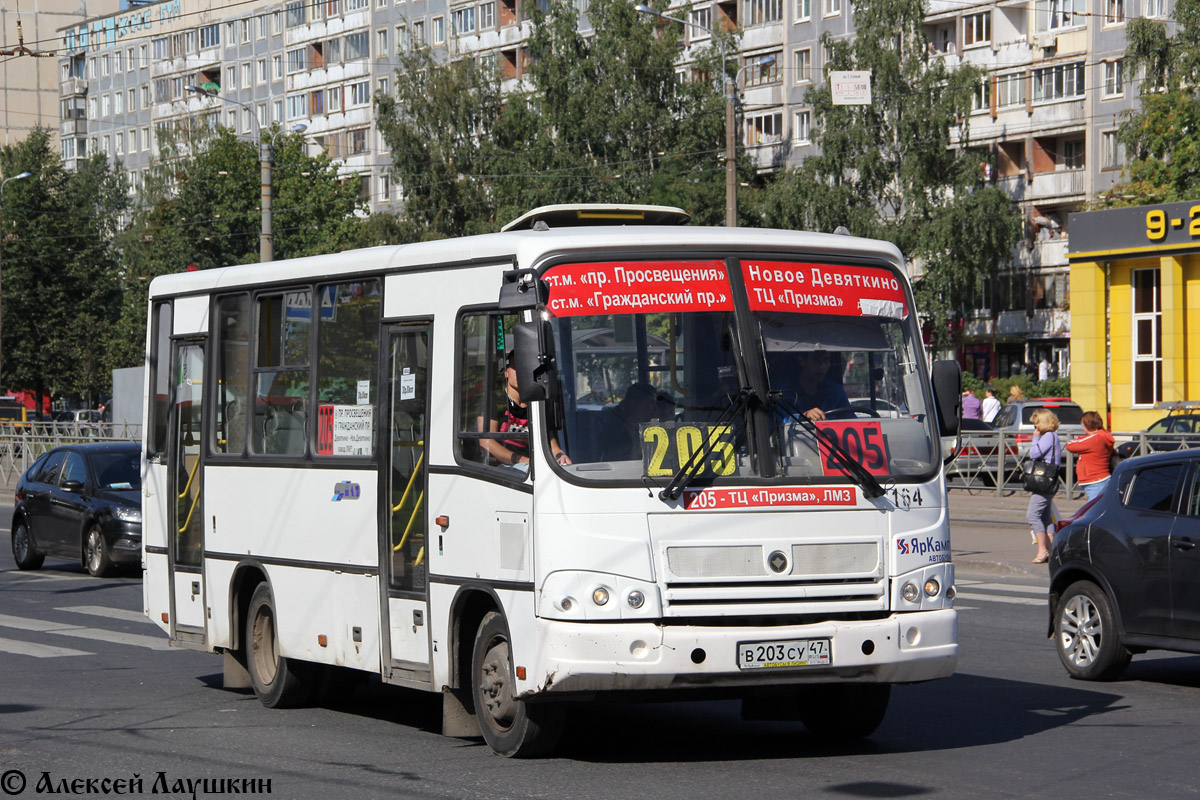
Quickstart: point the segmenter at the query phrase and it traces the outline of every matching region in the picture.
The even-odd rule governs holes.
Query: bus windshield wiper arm
[[[773,404],[803,428],[819,442],[825,444],[836,459],[836,465],[859,484],[868,499],[885,495],[885,490],[873,475],[864,468],[861,464],[842,448],[835,437],[820,428],[779,392],[772,392],[770,396]]]
[[[700,447],[695,450],[664,489],[660,491],[659,498],[664,501],[676,500],[687,486],[703,468],[707,458],[714,451],[718,438],[710,434]],[[726,425],[740,414],[754,394],[753,389],[743,388],[735,395],[733,400],[711,427],[718,429],[722,426]]]

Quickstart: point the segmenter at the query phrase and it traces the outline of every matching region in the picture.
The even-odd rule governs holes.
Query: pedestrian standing
[[[1037,551],[1033,563],[1038,564],[1047,563],[1055,527],[1053,508],[1053,493],[1043,494],[1032,491],[1026,515],[1037,545]],[[1059,420],[1053,412],[1045,409],[1034,411],[1031,420],[1036,429],[1028,458],[1057,466],[1061,460],[1061,446],[1056,432],[1059,427]]]
[[[1080,418],[1086,434],[1065,444],[1065,449],[1077,456],[1076,467],[1077,482],[1083,489],[1087,499],[1092,500],[1100,494],[1111,476],[1111,460],[1114,450],[1114,439],[1111,433],[1104,429],[1102,419],[1096,411],[1088,411]]]
[[[1026,399],[1021,388],[1017,383],[1010,386],[1008,403],[1022,402]]]
[[[982,402],[981,407],[981,417],[984,422],[990,424],[995,420],[1002,407],[1000,401],[996,398],[994,389],[990,387],[985,389],[985,397]]]
[[[981,403],[972,390],[968,389],[963,391],[962,400],[962,415],[963,419],[981,419]]]
[[[1038,364],[1038,381],[1045,381],[1050,379],[1050,370],[1051,366],[1049,361],[1044,355]]]

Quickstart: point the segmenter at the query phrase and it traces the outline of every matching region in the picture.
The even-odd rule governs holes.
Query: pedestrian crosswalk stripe
[[[1047,600],[1043,598],[1014,597],[995,594],[989,594],[959,591],[956,595],[956,599],[962,599],[976,601],[984,601],[1033,606],[1046,606]]]
[[[108,642],[142,647],[155,650],[171,650],[168,640],[163,637],[124,633],[102,629],[85,627],[51,621],[0,614],[0,627],[6,627]]]
[[[109,619],[117,619],[127,621],[153,624],[149,618],[142,612],[101,606],[72,606],[55,608],[59,611],[77,613],[97,616]]]
[[[956,586],[965,586],[972,590],[976,589],[1018,593],[1025,594],[1040,595],[1044,597],[1048,594],[1048,587],[1044,587],[1015,584],[983,583],[965,583],[956,581]]]
[[[9,570],[5,572],[5,576],[23,578],[31,582],[72,581],[95,581],[96,579],[87,574],[58,574],[41,571],[15,570]]]
[[[94,655],[93,653],[66,648],[4,638],[0,638],[0,652],[4,652],[41,658]]]

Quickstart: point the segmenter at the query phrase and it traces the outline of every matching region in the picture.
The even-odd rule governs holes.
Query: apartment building
[[[84,4],[74,0],[0,0],[0,49],[14,53],[0,58],[0,130],[4,134],[0,144],[11,145],[23,140],[32,129],[39,126],[57,131],[60,117],[56,54],[58,43],[57,30],[65,26],[85,20]],[[117,11],[119,0],[101,0],[88,4],[92,13]]]

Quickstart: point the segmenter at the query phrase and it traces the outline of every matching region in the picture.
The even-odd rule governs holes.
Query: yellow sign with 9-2
[[[685,422],[642,425],[643,460],[647,477],[673,477],[698,452],[709,450],[691,470],[697,477],[708,476],[729,476],[737,473],[737,464],[734,435],[729,425],[714,426]]]

